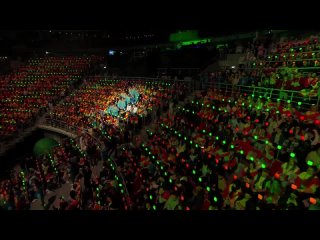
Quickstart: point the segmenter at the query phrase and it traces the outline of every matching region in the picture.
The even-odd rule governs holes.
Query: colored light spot
[[[226,141],[224,139],[222,143],[223,143],[224,146],[226,143]]]
[[[205,133],[206,133],[206,130],[203,129],[202,132]]]
[[[265,163],[264,165],[263,163],[261,166],[262,169],[265,169],[266,167]]]
[[[209,193],[210,191],[210,187],[208,186],[207,185],[206,189]]]
[[[234,145],[229,146],[232,148],[230,149],[234,149]]]
[[[240,154],[242,154],[243,156],[244,152],[243,150],[242,150],[240,150]]]
[[[214,197],[214,202],[217,202],[218,201],[217,197]]]
[[[194,141],[190,140],[190,144],[194,143],[192,142]]]
[[[219,136],[216,136],[216,140],[219,140]]]
[[[254,157],[251,156],[250,159],[252,161],[254,161]]]
[[[278,150],[281,150],[282,148],[281,144],[280,146],[279,144],[277,147]]]
[[[315,198],[311,197],[310,196],[309,200],[311,204],[316,204],[317,202]]]
[[[300,102],[298,102],[298,104],[300,107],[302,103]]]
[[[298,189],[296,188],[298,187],[294,184],[291,184],[291,188],[294,190]]]
[[[245,186],[247,187],[245,188],[247,188],[251,187],[250,186],[249,182],[248,184],[247,182]]]
[[[313,166],[313,162],[310,160],[308,160],[307,163],[308,166]]]
[[[180,198],[181,201],[184,201],[184,197],[183,194]]]
[[[255,134],[254,139],[257,140],[258,138],[257,134],[256,136]]]
[[[293,153],[290,153],[290,157],[293,158],[295,157],[295,153],[291,152]]]
[[[195,176],[196,173],[195,169],[194,171],[193,169],[192,172]]]
[[[156,210],[156,205],[153,205],[153,209]]]
[[[197,144],[194,146],[197,148],[200,146]]]
[[[300,136],[301,140],[304,141],[305,141],[305,136]]]
[[[209,134],[210,138],[212,135],[211,131]]]
[[[150,198],[151,201],[153,198],[151,194],[149,198]]]
[[[172,183],[172,179],[170,177],[169,182]]]
[[[202,178],[200,176],[198,179],[199,182],[202,182]]]
[[[261,200],[263,199],[263,196],[260,194],[258,194],[258,199]]]

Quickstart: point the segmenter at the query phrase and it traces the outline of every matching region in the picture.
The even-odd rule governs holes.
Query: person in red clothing
[[[79,201],[75,198],[77,197],[76,192],[72,190],[70,193],[71,200],[69,205],[67,209],[68,210],[79,210],[80,208],[80,206]]]

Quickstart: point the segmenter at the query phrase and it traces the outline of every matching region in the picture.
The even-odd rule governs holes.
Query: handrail
[[[124,80],[135,81],[148,81],[152,82],[156,84],[167,83],[185,83],[187,88],[190,90],[194,90],[194,79],[192,78],[187,80],[185,79],[158,78],[144,77],[139,77],[121,76],[103,76],[89,75],[88,78],[103,78],[118,81]]]
[[[292,51],[288,52],[272,52],[268,54],[268,57],[285,54],[301,54],[312,53],[316,53],[320,52],[320,50],[309,50],[311,51],[296,52],[290,52]]]
[[[110,80],[142,80],[149,81],[153,80],[164,81],[183,81],[190,82],[188,81],[183,79],[179,79],[177,80],[169,78],[153,77],[140,77],[122,76],[111,76],[89,75],[86,77],[91,78],[110,78]]]
[[[273,88],[269,88],[254,86],[238,85],[234,85],[226,83],[212,82],[212,84],[208,83],[203,86],[209,87],[213,87],[218,90],[226,93],[230,93],[232,94],[236,92],[251,94],[254,99],[255,95],[257,97],[264,97],[269,98],[274,101],[285,101],[289,103],[293,103],[297,104],[299,109],[309,110],[312,105],[316,105],[318,110],[320,100],[319,96],[305,96],[307,97],[302,96],[300,91],[289,90]]]
[[[162,68],[157,68],[157,70],[169,70],[167,69],[174,70],[200,70],[200,68],[181,68],[183,67],[179,68],[175,67],[176,68],[164,67]]]
[[[272,69],[272,70],[277,69],[281,70],[282,69],[280,65],[280,67],[259,67],[259,64],[258,67],[254,68],[250,68],[244,67],[240,69],[249,70],[257,70]],[[288,68],[292,69],[290,68],[299,69],[297,70],[304,69],[306,70],[311,69],[309,70],[314,69],[320,69],[320,65],[319,67],[297,67],[287,66],[284,68]]]
[[[258,60],[258,59],[250,61],[248,62],[256,62],[263,61],[267,63],[278,62],[296,62],[305,61],[309,61],[313,60],[316,61],[320,60],[320,58],[315,58],[301,59],[303,58],[299,59],[283,59],[283,58],[280,60],[281,59],[277,60],[272,60],[268,61],[264,60]]]

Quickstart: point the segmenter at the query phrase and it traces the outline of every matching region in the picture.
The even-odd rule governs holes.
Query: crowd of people
[[[0,76],[0,128],[1,142],[17,136],[14,134],[34,123],[37,117],[55,104],[58,100],[67,95],[78,82],[89,68],[91,64],[96,63],[100,58],[95,56],[88,57],[53,57],[33,58],[28,61],[27,65],[21,67],[11,74]]]
[[[110,158],[101,159],[101,152],[96,141],[95,142],[89,134],[85,133],[81,135],[81,141],[82,145],[86,150],[82,151],[76,140],[68,138],[49,152],[38,157],[28,156],[13,170],[9,178],[1,180],[0,193],[0,209],[11,210],[25,210],[32,209],[31,204],[37,201],[41,202],[42,209],[69,210],[91,210],[104,209],[108,210],[117,209],[127,209],[127,200],[125,194],[125,189],[121,183],[121,179],[118,174],[116,167]],[[52,198],[45,200],[45,195],[60,188],[63,184],[69,184],[71,190],[64,195],[56,196]],[[102,166],[96,176],[93,171],[100,161]],[[54,200],[59,197],[59,202]]]
[[[262,42],[257,41],[256,44],[251,44],[249,48],[245,51],[245,55],[241,64],[233,69],[208,74],[209,81],[222,82],[233,84],[256,86],[289,90],[300,91],[302,96],[318,96],[320,67],[319,61],[320,59],[320,45],[318,41],[318,36],[312,36],[299,40],[288,40],[280,42],[270,42],[267,46]]]
[[[145,82],[136,80],[132,82],[125,80],[112,80],[102,77],[96,77],[85,80],[83,85],[69,96],[61,103],[56,106],[53,111],[49,113],[48,120],[49,123],[56,121],[64,122],[65,126],[76,126],[83,129],[91,128],[98,129],[101,133],[108,132],[111,136],[113,131],[124,131],[127,125],[131,128],[141,128],[142,121],[147,121],[160,114],[164,105],[168,105],[170,99],[174,98],[174,94],[178,93],[181,95],[184,91],[183,85],[179,85],[166,82]]]
[[[305,113],[300,112],[289,105],[284,106],[280,103],[274,103],[267,100],[255,99],[241,95],[229,97],[221,95],[213,90],[194,97],[193,101],[181,106],[177,112],[160,121],[158,127],[154,132],[149,131],[149,141],[137,148],[133,148],[125,152],[125,159],[123,171],[134,207],[138,209],[196,210],[221,209],[319,209],[319,171],[320,157],[319,133],[320,115],[317,111],[311,110]]]
[[[214,90],[209,90],[194,95],[185,105],[178,105],[178,101],[168,103],[164,110],[169,110],[164,118],[155,118],[156,128],[148,130],[148,140],[142,143],[126,144],[118,153],[117,144],[111,144],[111,134],[103,135],[99,128],[94,128],[92,133],[80,134],[79,146],[72,140],[67,140],[50,154],[40,160],[34,161],[30,159],[23,164],[23,169],[10,180],[2,181],[1,196],[2,209],[27,209],[31,201],[35,199],[42,201],[47,189],[51,190],[68,181],[72,186],[68,202],[62,195],[57,209],[123,209],[166,210],[263,209],[319,209],[319,183],[320,150],[319,137],[320,115],[314,108],[307,112],[300,112],[289,104],[275,103],[263,98],[253,98],[245,94],[225,96]],[[99,175],[92,177],[93,168],[101,158],[104,163]],[[118,175],[112,162],[107,162],[111,156],[123,175]],[[92,135],[99,140],[100,144],[93,140]],[[127,188],[129,195],[124,194]],[[120,181],[123,176],[124,182]]]
[[[74,91],[72,86],[81,79],[90,64],[99,61],[99,57],[75,58],[52,58],[31,59],[29,64],[16,73],[0,78],[0,136],[10,136],[29,121],[33,121],[40,111],[50,110],[46,117],[46,125],[72,130],[78,136],[75,140],[67,138],[49,152],[39,157],[28,156],[12,173],[10,177],[0,181],[0,209],[31,209],[31,202],[40,201],[44,209],[71,210],[125,210],[129,209],[146,210],[257,210],[320,209],[320,170],[320,114],[315,105],[306,111],[289,101],[274,101],[269,97],[235,91],[223,93],[215,87],[192,93],[186,100],[189,92],[185,84],[167,80],[152,81],[111,79],[101,76],[85,77],[80,87]],[[301,91],[307,89],[318,91],[318,74],[311,71],[305,76],[301,69],[318,69],[319,46],[317,36],[296,42],[285,42],[266,47],[258,43],[254,45],[253,57],[248,55],[249,65],[211,74],[211,78],[215,83],[229,81],[234,85],[250,85]],[[71,184],[68,196],[59,195],[59,204],[53,204],[54,200],[45,201],[45,196],[65,184]],[[60,98],[65,96],[62,101],[52,106]],[[147,125],[146,139],[143,131]]]

